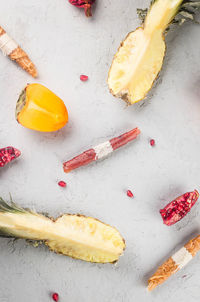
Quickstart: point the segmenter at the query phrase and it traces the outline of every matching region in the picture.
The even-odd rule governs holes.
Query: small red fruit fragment
[[[60,181],[59,180],[58,185],[62,187],[66,187],[66,182],[62,181]]]
[[[0,149],[0,167],[3,167],[4,166],[21,155],[21,152],[18,150],[12,147],[8,147]]]
[[[80,80],[84,82],[88,80],[88,76],[86,75],[80,75]]]
[[[174,224],[182,219],[191,209],[197,201],[199,196],[199,194],[197,190],[192,191],[194,192],[189,192],[182,195],[177,198],[168,204],[167,204],[165,208],[160,210],[160,213],[162,217],[164,224],[165,224],[169,226]]]
[[[92,12],[91,10],[93,3],[94,5],[95,0],[69,0],[70,3],[75,6],[80,8],[84,8],[85,14],[87,17],[91,17],[92,16]]]
[[[150,145],[153,146],[155,145],[155,140],[153,139],[150,140]]]
[[[52,299],[56,302],[60,301],[59,300],[59,296],[58,293],[53,293],[52,295]]]
[[[131,198],[135,197],[134,196],[133,193],[129,190],[127,190],[127,196]]]

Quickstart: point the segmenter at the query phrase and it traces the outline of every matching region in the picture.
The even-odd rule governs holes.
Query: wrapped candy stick
[[[37,77],[37,71],[35,66],[32,62],[28,56],[14,40],[8,35],[4,29],[0,26],[0,48],[4,55],[8,56],[11,60],[15,61],[18,65],[26,71],[32,76],[35,77]]]
[[[172,275],[185,266],[189,262],[190,262],[200,249],[200,235],[198,235],[198,236],[192,239],[187,243],[177,252],[161,265],[154,274],[148,281],[148,290],[151,291],[164,282]]]
[[[64,170],[66,173],[85,165],[86,165],[94,161],[96,161],[105,157],[111,153],[115,150],[121,147],[131,141],[137,138],[137,137],[140,133],[140,129],[136,128],[130,131],[123,134],[118,137],[113,138],[110,140],[96,146],[84,152],[70,160],[64,163],[63,166]]]

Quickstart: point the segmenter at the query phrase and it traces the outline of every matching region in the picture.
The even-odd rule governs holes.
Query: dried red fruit
[[[168,204],[167,204],[165,208],[160,210],[160,213],[163,219],[164,224],[168,225],[169,226],[174,224],[183,218],[191,209],[197,201],[199,196],[199,194],[197,190],[192,191],[194,192],[189,192],[182,195],[177,198]]]
[[[153,139],[150,140],[150,145],[153,146],[155,145],[155,140]]]
[[[87,17],[91,17],[92,15],[91,8],[95,1],[96,0],[69,0],[70,3],[75,6],[80,8],[84,8],[85,12],[85,14]]]
[[[8,163],[15,159],[21,155],[21,152],[18,150],[12,147],[8,147],[0,149],[0,167],[2,167],[6,165]]]
[[[59,301],[59,297],[58,293],[53,293],[52,295],[52,299],[57,302]]]
[[[129,190],[127,190],[127,196],[131,198],[135,197],[134,196],[133,193]]]
[[[80,80],[84,82],[88,80],[88,76],[86,75],[80,75]]]
[[[58,185],[62,187],[66,187],[67,183],[66,185],[66,182],[62,181],[60,181],[59,180]]]

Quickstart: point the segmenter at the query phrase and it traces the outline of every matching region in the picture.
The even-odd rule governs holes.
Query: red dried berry
[[[150,145],[153,146],[155,145],[155,140],[153,139],[150,140]]]
[[[91,8],[95,1],[96,0],[69,0],[69,4],[70,3],[75,6],[80,8],[84,8],[85,12],[85,14],[87,17],[91,17],[92,15]]]
[[[57,302],[59,301],[59,297],[58,293],[53,293],[52,295],[52,299]]]
[[[66,182],[62,181],[60,181],[59,180],[58,185],[62,187],[66,187],[67,183],[66,185]]]
[[[168,225],[169,226],[174,224],[182,219],[191,209],[197,201],[199,196],[199,194],[197,190],[195,190],[192,192],[186,193],[180,196],[168,204],[167,204],[165,208],[160,210],[160,213],[163,219],[164,224]]]
[[[135,197],[134,196],[133,193],[129,190],[127,190],[127,196],[131,198]]]
[[[18,150],[12,147],[8,147],[0,149],[0,167],[2,167],[6,165],[8,163],[15,159],[21,155],[21,152]]]
[[[80,75],[80,80],[84,82],[88,80],[88,76],[86,75]]]

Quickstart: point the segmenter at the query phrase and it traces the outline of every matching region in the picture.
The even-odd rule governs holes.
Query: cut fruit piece
[[[121,98],[129,104],[142,100],[150,89],[162,66],[165,50],[165,43],[161,31],[157,31],[150,36],[146,35],[143,28],[139,28],[134,32],[130,33],[122,44],[113,61],[109,75],[108,82],[111,92],[116,96]]]
[[[125,100],[128,104],[132,104],[144,99],[148,92],[151,88],[162,67],[166,47],[164,39],[164,33],[180,9],[183,0],[155,0],[153,3],[147,14],[145,21],[139,28],[129,34],[121,45],[113,60],[108,77],[108,85],[112,94]],[[193,7],[192,1],[190,7]]]
[[[190,212],[191,208],[194,206],[197,201],[199,197],[199,194],[197,190],[192,191],[194,192],[189,192],[182,195],[177,198],[165,206],[165,208],[160,210],[160,213],[163,219],[164,224],[168,225],[169,226],[174,224],[179,221],[184,217],[185,217],[188,212]]]
[[[125,248],[125,244],[124,240],[116,229],[93,218],[79,215],[75,215],[65,214],[56,220],[34,212],[19,207],[12,203],[9,205],[0,198],[0,232],[1,236],[43,241],[52,251],[78,259],[86,261],[103,263],[116,262],[119,258]]]
[[[17,149],[13,147],[9,146],[10,147],[1,148],[0,151],[0,167],[3,167],[20,156],[21,154],[21,152]]]
[[[68,121],[68,112],[66,107],[64,103],[60,98],[47,88],[40,84],[35,83],[31,84],[28,84],[25,88],[21,93],[17,102],[16,109],[16,119],[18,123],[27,128],[38,131],[43,132],[51,132],[56,131],[60,129],[65,126]]]

